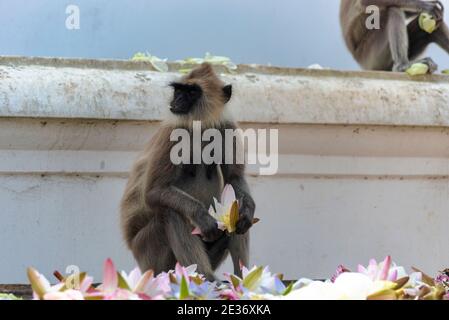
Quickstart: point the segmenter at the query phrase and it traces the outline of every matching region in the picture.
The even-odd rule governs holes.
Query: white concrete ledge
[[[391,125],[403,126],[449,126],[449,76],[426,76],[410,79],[407,75],[376,72],[347,72],[295,69],[254,66],[240,66],[238,73],[224,76],[225,80],[235,85],[235,93],[231,106],[237,119],[242,122],[320,124]],[[67,118],[122,120],[141,120],[158,121],[163,118],[170,95],[167,83],[180,75],[174,71],[180,66],[174,64],[170,65],[171,73],[152,72],[149,64],[124,61],[74,60],[69,59],[0,57],[0,117]]]
[[[279,160],[280,166],[275,176],[297,178],[303,177],[344,179],[351,178],[366,179],[370,178],[379,179],[385,178],[404,179],[422,178],[427,179],[449,179],[449,159],[437,158],[389,158],[373,157],[369,158],[357,157],[331,156],[319,157],[311,155],[280,155]],[[130,167],[136,157],[136,153],[127,151],[69,151],[65,150],[57,151],[0,150],[0,175],[73,175],[119,177],[127,178]],[[258,167],[249,165],[247,173],[251,176],[260,177],[260,171]]]
[[[230,106],[243,128],[279,128],[279,172],[276,176],[260,177],[254,167],[248,167],[248,180],[257,205],[257,217],[262,218],[252,233],[252,264],[269,265],[274,272],[282,272],[290,279],[302,277],[325,278],[343,261],[351,267],[372,257],[382,258],[389,254],[408,267],[419,261],[419,267],[430,272],[446,267],[449,260],[447,227],[449,200],[449,76],[429,76],[412,79],[403,74],[304,70],[241,65],[237,74],[225,75],[225,80],[235,85],[235,94]],[[0,249],[0,283],[27,283],[25,269],[31,265],[47,273],[75,263],[99,279],[103,258],[112,257],[120,269],[131,269],[135,264],[121,237],[119,225],[119,204],[131,164],[158,128],[158,121],[162,119],[171,93],[166,84],[180,74],[174,72],[179,66],[171,64],[169,73],[153,72],[149,64],[124,61],[112,61],[0,57]],[[222,271],[232,271],[228,260]]]

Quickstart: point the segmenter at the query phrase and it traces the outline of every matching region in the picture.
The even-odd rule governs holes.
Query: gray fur
[[[179,122],[172,119],[165,122],[137,160],[132,170],[121,204],[121,222],[125,240],[142,270],[152,270],[156,273],[172,270],[177,262],[185,266],[197,263],[199,272],[203,274],[210,280],[215,280],[214,272],[230,252],[234,263],[234,273],[241,275],[239,262],[247,266],[249,253],[249,231],[254,216],[255,206],[244,176],[244,166],[236,164],[222,164],[174,165],[170,160],[170,151],[175,142],[170,142],[170,135],[173,129],[180,128],[191,130],[192,120],[200,120],[207,126],[202,129],[215,128],[222,130],[236,128],[236,124],[225,117],[224,106],[228,98],[223,96],[223,84],[208,64],[204,64],[182,79],[182,83],[194,83],[200,85],[204,93],[204,97],[192,111],[194,116],[188,115],[179,116]],[[218,229],[214,218],[210,216],[207,210],[215,198],[219,199],[225,184],[231,184],[235,190],[240,206],[240,218],[237,225],[237,233],[228,235]],[[195,236],[191,234],[194,227],[199,227],[204,237]],[[204,110],[202,119],[198,107]]]
[[[437,69],[437,65],[429,58],[419,59],[430,43],[436,43],[449,54],[449,31],[447,25],[443,22],[444,10],[443,5],[438,1],[414,0],[341,0],[340,20],[344,38],[348,48],[356,60],[364,69],[371,70],[396,71],[401,72],[409,68],[413,63],[420,62],[427,64],[432,72]],[[372,5],[380,7],[380,30],[368,30],[364,24],[367,18],[366,7]],[[431,12],[436,19],[438,28],[434,33],[429,34],[419,28],[419,15],[423,12]]]

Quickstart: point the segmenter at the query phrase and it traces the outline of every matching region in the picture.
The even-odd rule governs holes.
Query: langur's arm
[[[209,214],[203,204],[193,197],[178,188],[173,186],[170,186],[165,188],[156,188],[151,190],[147,195],[147,204],[151,207],[166,207],[180,213],[184,214],[186,218],[199,227],[200,221],[205,220],[204,216]]]
[[[221,235],[221,231],[217,227],[215,219],[211,217],[203,204],[199,201],[185,192],[174,186],[170,186],[164,187],[155,188],[148,192],[147,197],[147,203],[149,207],[165,207],[173,210],[185,218],[201,230],[205,241],[214,241]]]
[[[434,1],[412,0],[361,0],[361,4],[364,6],[368,6],[373,5],[381,7],[397,7],[402,9],[406,11],[416,12],[420,12],[424,11],[429,12],[438,12],[443,10],[444,8],[440,1]]]

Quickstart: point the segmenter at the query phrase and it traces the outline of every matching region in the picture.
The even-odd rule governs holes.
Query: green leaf
[[[180,300],[183,300],[189,297],[190,296],[189,291],[188,285],[187,281],[184,276],[183,276],[181,280],[180,289]]]
[[[242,283],[244,287],[250,290],[255,290],[256,288],[257,283],[260,279],[262,275],[263,271],[263,267],[257,267],[256,269],[252,271],[243,279],[243,283]]]
[[[449,75],[449,69],[446,69],[442,71],[442,74]]]

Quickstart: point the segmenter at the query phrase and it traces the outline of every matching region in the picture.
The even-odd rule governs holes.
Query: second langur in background
[[[434,72],[438,66],[429,58],[420,58],[430,43],[436,43],[449,54],[449,29],[443,20],[444,8],[440,1],[413,0],[341,0],[340,20],[343,33],[347,46],[356,60],[364,69],[402,72],[406,70],[414,63],[420,62],[429,66],[429,71]],[[369,29],[366,24],[369,15],[366,11],[367,6],[376,5],[380,10],[380,29]],[[421,29],[419,22],[419,15],[424,12],[431,13],[437,23],[436,29],[432,34]]]

